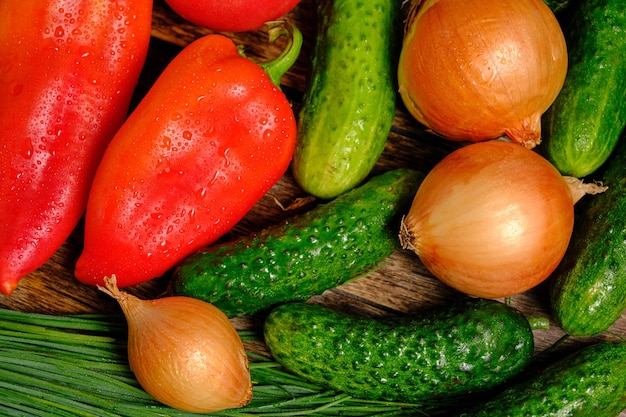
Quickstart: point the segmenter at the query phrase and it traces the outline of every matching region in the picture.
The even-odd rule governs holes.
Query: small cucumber
[[[371,171],[383,150],[390,131],[395,113],[396,83],[395,74],[396,56],[399,49],[401,21],[399,21],[402,0],[323,0],[318,3],[318,34],[313,55],[312,66],[298,121],[298,138],[293,160],[292,171],[296,180],[305,191],[319,198],[330,199],[360,184]]]
[[[564,31],[568,42],[569,68],[564,85],[559,95],[544,117],[544,143],[546,156],[562,174],[580,178],[594,173],[608,158],[614,149],[626,122],[626,17],[626,9],[622,0],[578,0],[569,5],[567,20],[570,25]]]
[[[470,411],[462,414],[458,417],[515,417],[538,416],[587,417],[617,417],[626,406],[626,342],[601,342],[583,348],[551,364],[503,391]]]
[[[554,318],[566,333],[576,336],[591,336],[606,330],[618,319],[626,308],[626,282],[624,275],[626,271],[626,142],[620,142],[609,160],[604,176],[604,184],[609,188],[603,193],[590,197],[577,212],[577,217],[570,244],[563,259],[551,277],[550,302]]]
[[[306,299],[369,272],[399,247],[397,236],[402,214],[407,211],[424,175],[414,170],[401,168],[375,176],[363,185],[309,211],[253,235],[212,247],[183,261],[174,273],[171,286],[175,294],[196,297],[212,303],[230,317],[258,312],[283,301]]]
[[[534,344],[532,331],[526,318],[518,311],[498,301],[473,298],[441,308],[432,309],[419,316],[376,318],[346,314],[317,304],[302,302],[281,305],[270,312],[264,324],[264,337],[272,356],[285,368],[308,380],[362,399],[413,402],[417,403],[456,397],[462,394],[489,389],[509,379],[526,367],[533,355]]]

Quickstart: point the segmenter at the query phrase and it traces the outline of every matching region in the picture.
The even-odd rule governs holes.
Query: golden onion
[[[563,85],[567,69],[567,50],[562,30],[552,11],[540,0],[426,0],[422,2],[414,0],[407,20],[398,70],[399,92],[409,112],[421,123],[443,137],[453,140],[476,142],[507,136],[513,141],[529,148],[536,146],[541,140],[541,116],[555,100]]]
[[[497,298],[511,296],[535,287],[550,275],[564,256],[573,230],[575,200],[585,193],[573,196],[570,188],[578,185],[571,184],[545,159],[533,151],[510,142],[486,141],[465,146],[449,154],[430,171],[420,186],[409,211],[403,220],[400,238],[403,247],[414,251],[432,274],[451,287],[469,295],[487,298]]]
[[[164,404],[180,410],[198,413],[206,413],[241,407],[249,403],[252,397],[252,386],[247,356],[241,339],[226,315],[213,305],[194,298],[179,296],[166,297],[152,300],[142,300],[117,288],[114,276],[104,279],[106,287],[98,287],[103,291],[117,300],[128,322],[128,356],[130,368],[145,391]]]

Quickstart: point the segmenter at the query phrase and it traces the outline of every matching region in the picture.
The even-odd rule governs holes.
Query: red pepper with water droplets
[[[169,64],[112,140],[97,171],[89,199],[85,219],[84,249],[76,264],[75,275],[82,283],[102,285],[104,277],[115,274],[119,288],[131,286],[163,275],[185,257],[210,244],[229,231],[283,175],[289,166],[297,137],[295,118],[290,103],[277,84],[280,77],[296,61],[302,42],[301,32],[291,25],[275,24],[270,29],[271,40],[285,34],[290,41],[280,56],[262,67],[243,55],[231,39],[219,34],[207,35],[186,46]]]
[[[151,28],[152,0],[1,0],[0,8],[0,293],[11,295],[21,279],[41,266],[57,251],[76,226],[84,212],[90,185],[105,148],[127,115],[132,96],[147,54]]]

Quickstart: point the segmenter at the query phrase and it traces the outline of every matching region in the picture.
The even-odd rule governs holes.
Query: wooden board
[[[401,312],[414,312],[458,298],[460,294],[442,284],[429,273],[412,252],[398,250],[374,272],[350,283],[315,297],[316,301],[346,309],[353,309],[369,315],[386,315]],[[23,311],[56,314],[103,312],[120,312],[115,302],[97,289],[80,284],[73,276],[74,265],[82,246],[82,224],[79,224],[73,234],[50,260],[38,270],[23,279],[12,297],[0,296],[0,307]],[[428,133],[408,114],[398,98],[397,112],[386,148],[373,173],[404,166],[411,167],[427,172],[442,158],[458,146]],[[176,16],[162,0],[156,0],[154,7],[152,40],[149,55],[134,98],[134,105],[142,97],[168,62],[188,43],[211,32],[195,26]],[[288,172],[236,227],[224,239],[261,229],[291,215],[290,211],[282,209],[304,195]],[[302,52],[298,61],[282,80],[283,90],[292,101],[296,113],[305,87],[314,37],[314,0],[304,0],[287,16],[298,24],[305,38]],[[279,53],[281,44],[269,46],[265,30],[235,34],[226,33],[237,43],[245,46],[246,54],[259,62],[270,59]],[[546,295],[546,283],[531,291],[511,298],[510,303],[529,316],[550,316]],[[571,349],[579,345],[626,334],[626,320],[623,316],[610,330],[599,336],[587,339],[570,339],[561,345],[558,349]],[[163,295],[169,278],[165,276],[128,290],[143,298],[153,298]],[[552,320],[551,329],[535,331],[537,350],[544,350],[564,335]],[[233,319],[236,327],[243,328],[259,325],[254,318]]]

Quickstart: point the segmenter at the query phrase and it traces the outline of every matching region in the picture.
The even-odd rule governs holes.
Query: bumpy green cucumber
[[[587,417],[617,417],[626,406],[626,343],[602,342],[584,348],[551,364],[524,380],[508,388],[486,402],[477,406],[469,412],[461,414],[461,417],[515,417],[538,416]]]
[[[592,196],[581,202],[582,206],[577,212],[578,216],[569,246],[563,259],[551,278],[550,302],[554,317],[565,332],[575,336],[591,336],[608,329],[621,315],[626,307],[626,142],[620,142],[610,159],[603,177],[604,183],[608,188],[604,193]]]
[[[569,6],[567,19],[569,24],[564,31],[568,43],[569,67],[564,86],[559,95],[544,117],[544,144],[547,157],[561,173],[581,178],[594,173],[608,158],[614,149],[626,122],[626,37],[626,9],[622,0],[575,0]]]
[[[396,82],[395,77],[396,56],[399,49],[401,23],[398,19],[402,0],[323,0],[318,3],[318,32],[309,79],[298,121],[298,140],[293,161],[293,175],[304,190],[317,197],[330,199],[360,184],[370,172],[383,150],[395,115]]]
[[[317,304],[303,302],[283,304],[270,312],[264,324],[264,337],[273,357],[287,369],[313,382],[365,399],[419,402],[455,397],[470,392],[485,390],[503,382],[524,369],[532,357],[534,344],[532,331],[526,318],[518,311],[500,302],[482,299],[468,299],[451,306],[433,309],[418,316],[407,316],[379,319],[346,314]]]
[[[183,261],[174,273],[172,287],[174,294],[191,296],[211,302],[229,316],[237,316],[254,313],[284,301],[306,299],[369,272],[399,247],[397,233],[402,215],[408,208],[424,176],[420,172],[402,168],[375,176],[363,185],[309,211],[253,235],[212,247]]]

